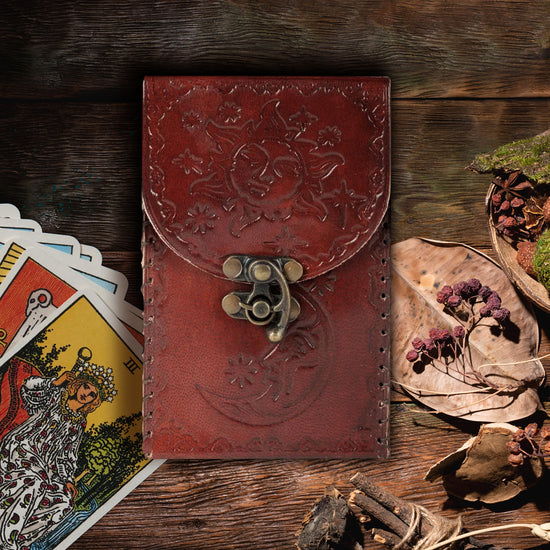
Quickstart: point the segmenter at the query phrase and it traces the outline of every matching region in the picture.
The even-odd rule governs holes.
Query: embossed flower
[[[318,120],[318,117],[307,111],[306,107],[302,106],[300,110],[289,117],[289,120],[298,126],[302,132],[306,130],[312,123]]]
[[[192,172],[198,174],[202,174],[202,166],[203,160],[199,157],[192,154],[187,147],[184,152],[180,154],[173,158],[171,162],[175,165],[183,169],[184,173],[188,175]]]
[[[184,225],[193,233],[199,233],[203,235],[209,230],[214,227],[214,221],[219,217],[215,213],[211,211],[208,205],[202,205],[198,203],[189,208],[187,212],[188,216]]]
[[[334,292],[336,281],[336,276],[332,271],[330,273],[322,277],[318,277],[309,282],[308,290],[311,294],[315,294],[320,297],[323,297],[326,293],[330,293]]]
[[[236,123],[240,118],[241,107],[235,103],[231,102],[225,102],[219,106],[218,111],[218,116],[223,122],[228,123]]]
[[[194,111],[187,111],[182,113],[181,119],[183,127],[190,128],[196,127],[201,124],[201,119],[199,114]]]
[[[339,143],[340,143],[342,134],[339,128],[335,126],[327,126],[319,131],[317,141],[318,145],[323,146],[334,146]]]
[[[225,372],[231,385],[237,384],[242,390],[247,384],[252,385],[255,377],[259,373],[258,368],[255,363],[255,359],[251,357],[246,357],[241,354],[236,358],[229,359],[230,367]]]
[[[358,106],[363,112],[367,112],[369,110],[370,106],[371,103],[367,95],[363,95],[359,97],[358,97],[354,100],[354,104]]]

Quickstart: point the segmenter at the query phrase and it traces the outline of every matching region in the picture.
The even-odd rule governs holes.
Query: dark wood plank
[[[138,100],[141,78],[146,74],[343,74],[387,75],[393,79],[393,97],[533,97],[550,95],[549,66],[548,3],[525,0],[435,2],[379,0],[375,2],[348,0],[334,2],[271,0],[225,0],[173,2],[169,0],[137,2],[120,0],[41,2],[10,0],[4,2],[0,15],[1,33],[0,50],[9,54],[2,67],[0,97],[39,99],[46,97],[101,98],[109,100]]]
[[[23,215],[38,220],[46,231],[74,234],[82,242],[95,245],[103,251],[138,251],[140,236],[140,157],[141,121],[139,104],[88,104],[58,102],[18,104],[0,113],[0,202],[12,202],[20,207]],[[396,242],[414,236],[457,241],[489,250],[490,245],[484,212],[484,199],[491,177],[475,175],[464,169],[477,153],[488,151],[501,144],[539,133],[550,127],[550,99],[485,101],[433,100],[395,100],[392,104],[392,240]]]
[[[73,549],[147,548],[152,549],[176,548],[194,550],[211,549],[292,548],[302,519],[327,485],[334,485],[346,496],[353,488],[348,479],[357,471],[365,472],[377,483],[399,496],[412,500],[448,517],[463,513],[465,525],[470,529],[511,522],[541,522],[546,520],[549,502],[547,482],[537,490],[509,504],[491,509],[448,498],[440,482],[430,483],[422,479],[432,464],[465,442],[469,436],[453,425],[420,410],[414,405],[401,404],[392,407],[392,459],[383,461],[305,461],[169,461],[163,466],[77,542]],[[537,539],[531,538],[527,530],[491,534],[487,539],[506,548],[520,549],[539,548]],[[368,548],[381,549],[379,545],[369,543]]]

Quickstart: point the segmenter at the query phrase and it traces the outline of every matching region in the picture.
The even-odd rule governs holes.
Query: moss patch
[[[501,146],[491,153],[478,155],[468,168],[478,173],[490,173],[511,172],[520,169],[534,185],[550,183],[550,130],[534,137],[521,140]]]

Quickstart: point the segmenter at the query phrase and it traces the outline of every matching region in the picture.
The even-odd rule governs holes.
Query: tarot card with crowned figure
[[[141,387],[142,375],[141,346],[124,325],[94,292],[84,290],[72,295],[0,359],[0,375],[25,372],[25,376],[16,376],[20,396],[19,409],[7,416],[18,419],[0,427],[0,548],[16,550],[45,550],[66,548],[103,515],[160,465],[161,461],[147,461],[141,451]]]

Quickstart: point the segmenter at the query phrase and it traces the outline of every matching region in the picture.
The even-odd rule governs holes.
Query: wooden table
[[[16,204],[24,217],[36,219],[45,231],[71,234],[101,250],[107,266],[123,271],[130,280],[129,301],[140,306],[140,101],[142,77],[147,74],[386,75],[392,77],[392,238],[394,243],[413,236],[460,241],[491,254],[483,202],[489,179],[463,170],[475,154],[510,141],[539,133],[550,127],[550,1],[509,0],[414,1],[212,0],[139,2],[119,0],[37,2],[4,0],[1,11],[3,64],[0,70],[0,201]],[[548,483],[510,503],[492,508],[467,504],[448,497],[439,483],[430,484],[422,479],[429,465],[462,444],[478,428],[425,414],[412,402],[396,400],[392,406],[391,459],[384,461],[303,460],[299,461],[172,461],[162,467],[74,544],[74,549],[215,549],[292,548],[302,518],[329,483],[347,495],[351,489],[350,476],[361,470],[392,491],[450,517],[462,512],[468,528],[511,522],[550,522]],[[549,548],[522,530],[491,536],[493,543],[510,548]],[[541,353],[549,353],[550,317],[539,314],[542,337]]]

